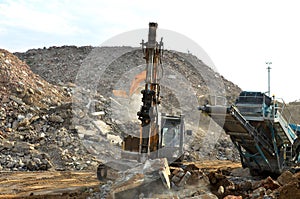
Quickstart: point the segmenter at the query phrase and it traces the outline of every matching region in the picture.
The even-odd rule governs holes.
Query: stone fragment
[[[10,128],[5,128],[5,131],[8,132],[12,132],[13,130],[13,129],[9,127]]]
[[[264,180],[262,180],[262,185],[265,189],[269,189],[273,190],[276,189],[280,187],[279,183],[274,180],[269,176],[270,177],[268,177]]]
[[[43,83],[40,81],[36,81],[36,84],[41,87],[44,87],[44,83]]]
[[[14,147],[15,143],[16,142],[5,140],[3,140],[2,143],[2,147],[7,149],[10,150]]]
[[[33,89],[31,88],[30,87],[27,91],[29,92],[27,93],[34,95],[35,93]]]
[[[251,181],[246,181],[242,182],[237,185],[237,189],[241,190],[242,191],[247,191],[252,189],[252,185]]]
[[[19,121],[23,121],[21,120],[25,119],[25,116],[21,114],[20,113],[17,117],[18,122]]]
[[[5,139],[7,136],[8,135],[4,134],[0,129],[0,139]]]
[[[30,95],[26,95],[22,98],[23,102],[24,102],[28,105],[33,105],[34,101],[33,97],[29,96]]]
[[[266,189],[263,187],[259,187],[259,188],[254,190],[252,193],[252,197],[253,199],[260,198],[264,196],[266,192]]]
[[[180,186],[180,187],[185,185],[188,179],[190,178],[191,174],[188,170],[181,179],[179,183],[178,182],[178,186]]]
[[[175,167],[171,169],[175,169],[174,170],[172,173],[172,175],[178,175],[176,174],[180,172],[183,171],[183,169],[179,167],[180,168]]]
[[[175,175],[174,175],[171,180],[172,182],[177,183],[181,180],[181,178]]]
[[[105,135],[107,134],[112,130],[110,126],[105,123],[105,122],[101,120],[96,120],[98,121],[92,121],[92,122],[96,128],[100,131],[101,134]]]
[[[31,160],[29,160],[26,165],[27,169],[31,171],[33,171],[37,170],[38,167],[37,166],[35,162]]]
[[[43,132],[41,133],[40,134],[40,138],[43,138],[47,135]]]
[[[1,102],[4,103],[8,103],[10,100],[8,96],[6,95],[4,96],[3,97]]]
[[[218,194],[222,195],[223,193],[224,195],[224,191],[225,191],[223,186],[219,186],[218,190]]]
[[[50,115],[49,117],[49,121],[52,122],[59,123],[63,123],[64,121],[64,120],[61,116],[57,115]]]
[[[281,186],[287,184],[293,180],[293,174],[289,171],[284,171],[277,179],[278,182]]]
[[[21,105],[25,104],[23,103],[25,102],[21,101],[23,100],[15,96],[11,95],[10,98],[12,100]]]
[[[105,112],[103,111],[98,111],[100,112],[94,112],[90,114],[93,116],[101,116],[105,115]]]
[[[115,145],[117,145],[121,146],[121,145],[123,141],[120,136],[117,135],[107,134],[107,138],[110,142],[111,143]]]
[[[24,118],[23,120],[18,123],[18,128],[22,127],[26,127],[30,125],[30,122],[28,118]]]

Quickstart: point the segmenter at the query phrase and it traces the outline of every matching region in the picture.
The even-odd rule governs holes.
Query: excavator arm
[[[145,43],[143,39],[141,43],[145,61],[146,59],[146,72],[145,87],[141,92],[143,97],[142,98],[143,103],[140,110],[137,114],[138,118],[141,122],[140,137],[139,153],[141,154],[141,162],[145,161],[150,154],[150,152],[157,151],[159,144],[159,135],[158,114],[157,107],[160,103],[160,88],[158,76],[158,68],[161,63],[162,51],[163,44],[162,40],[158,43],[156,40],[156,35],[157,23],[149,23],[148,42]]]

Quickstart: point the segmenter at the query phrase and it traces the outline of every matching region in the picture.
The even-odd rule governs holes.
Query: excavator
[[[139,137],[130,136],[124,137],[122,157],[126,158],[131,156],[129,154],[136,153],[138,161],[143,162],[149,158],[153,159],[155,158],[166,157],[169,161],[173,161],[183,154],[184,128],[184,115],[174,116],[159,113],[158,108],[161,102],[160,95],[159,71],[162,71],[163,42],[161,37],[159,44],[156,40],[157,23],[149,23],[149,27],[148,42],[141,41],[142,49],[145,61],[146,61],[146,73],[144,89],[141,91],[142,97],[142,105],[140,109],[137,113],[138,118],[141,122],[140,133]]]
[[[166,158],[169,163],[183,159],[183,148],[185,134],[190,135],[192,134],[191,130],[185,131],[184,119],[184,115],[168,115],[164,113],[160,113],[158,107],[161,103],[161,98],[160,94],[161,90],[160,80],[162,77],[163,38],[158,43],[156,40],[157,23],[150,22],[149,25],[148,40],[146,43],[143,39],[141,44],[144,57],[146,64],[145,63],[146,68],[142,73],[137,75],[136,81],[133,81],[130,90],[137,90],[136,88],[143,79],[145,82],[144,87],[141,92],[142,96],[142,104],[140,109],[137,113],[137,116],[140,121],[140,132],[125,135],[123,139],[121,155],[122,159],[109,165],[109,167],[118,167],[118,165],[127,164],[132,160],[142,163],[149,159]],[[107,176],[107,164],[99,164],[97,171],[97,176],[100,181]],[[124,92],[113,92],[116,93],[122,93],[124,96]],[[120,168],[115,168],[115,170],[120,170]]]
[[[242,91],[234,104],[230,105],[218,104],[216,99],[212,104],[206,104],[198,109],[210,116],[218,125],[222,127],[229,136],[239,152],[241,161],[243,168],[248,167],[252,175],[279,174],[286,170],[292,170],[296,169],[300,162],[300,125],[296,124],[282,99],[276,99],[274,95],[271,97],[262,92]]]

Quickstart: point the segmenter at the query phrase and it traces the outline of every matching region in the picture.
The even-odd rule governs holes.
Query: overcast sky
[[[158,22],[159,28],[177,32],[194,41],[208,54],[218,72],[231,81],[240,86],[244,90],[267,92],[267,66],[265,62],[272,62],[271,77],[271,93],[288,101],[300,100],[300,94],[298,86],[300,61],[298,56],[300,47],[300,7],[298,1],[254,0],[249,1],[235,0],[212,0],[208,1],[192,0],[181,1],[161,0],[100,0],[96,1],[82,0],[0,0],[0,47],[12,52],[19,51],[25,51],[31,48],[37,48],[66,45],[75,45],[79,46],[86,45],[98,46],[112,37],[125,32],[148,27],[150,21]],[[139,37],[137,43],[141,42]]]

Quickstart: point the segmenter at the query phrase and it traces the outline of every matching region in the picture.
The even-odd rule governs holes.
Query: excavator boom
[[[139,152],[141,155],[141,161],[145,161],[150,154],[150,152],[157,151],[159,143],[159,135],[158,114],[157,107],[160,103],[160,86],[158,80],[158,67],[161,63],[162,49],[163,43],[161,39],[160,43],[156,43],[156,37],[157,23],[153,23],[149,23],[149,27],[148,42],[145,43],[143,39],[141,44],[144,56],[144,58],[146,61],[146,72],[145,87],[141,92],[143,96],[142,101],[143,103],[140,110],[137,114],[138,118],[141,122],[140,137],[140,143]]]

